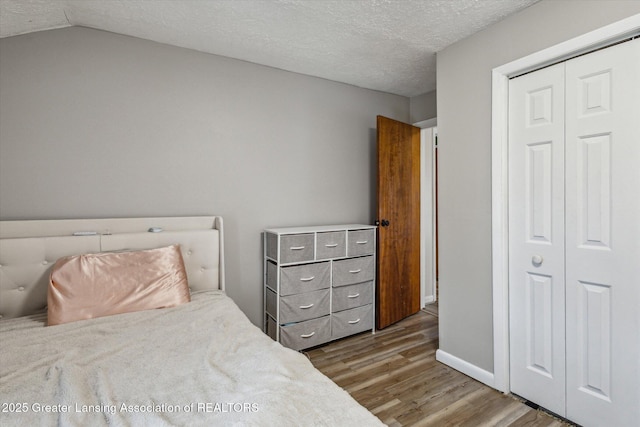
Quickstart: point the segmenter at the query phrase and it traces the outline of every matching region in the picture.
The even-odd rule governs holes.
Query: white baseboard
[[[430,296],[425,296],[423,302],[423,307],[428,304],[433,303],[435,301],[435,297],[432,295]]]
[[[442,350],[438,349],[436,352],[436,360],[441,362],[460,372],[493,388],[495,388],[495,383],[494,374],[478,367],[468,362],[450,354]]]

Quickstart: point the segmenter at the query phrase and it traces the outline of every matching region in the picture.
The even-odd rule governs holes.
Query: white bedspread
[[[279,426],[373,426],[382,424],[347,393],[314,368],[305,356],[277,344],[252,325],[231,299],[216,290],[194,294],[191,303],[174,308],[123,314],[44,328],[45,315],[0,321],[0,426],[50,425],[91,426],[104,425],[127,426],[198,425]]]

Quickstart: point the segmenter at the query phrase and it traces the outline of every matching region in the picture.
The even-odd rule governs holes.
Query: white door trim
[[[640,13],[562,43],[492,69],[492,250],[494,365],[494,387],[503,392],[510,392],[509,366],[509,328],[508,265],[509,253],[508,240],[508,78],[600,48],[640,32]]]
[[[433,130],[437,125],[437,118],[433,118],[412,124],[421,129],[421,225],[420,238],[421,246],[420,269],[420,308],[424,308],[425,305],[436,301],[435,252],[435,167]],[[431,242],[431,248],[427,247],[427,242]],[[430,260],[429,266],[426,259],[427,255]]]

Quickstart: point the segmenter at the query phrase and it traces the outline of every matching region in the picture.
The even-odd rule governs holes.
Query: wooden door
[[[377,186],[378,208],[378,255],[376,297],[376,310],[377,328],[381,329],[419,311],[420,307],[420,129],[416,127],[384,117],[377,116],[378,158],[378,182]]]

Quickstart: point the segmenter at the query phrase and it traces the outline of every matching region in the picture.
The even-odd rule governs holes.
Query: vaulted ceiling
[[[539,0],[0,0],[0,38],[38,31],[71,26],[84,26],[238,59],[376,90],[413,97],[436,89],[436,53],[449,45],[533,4]]]

